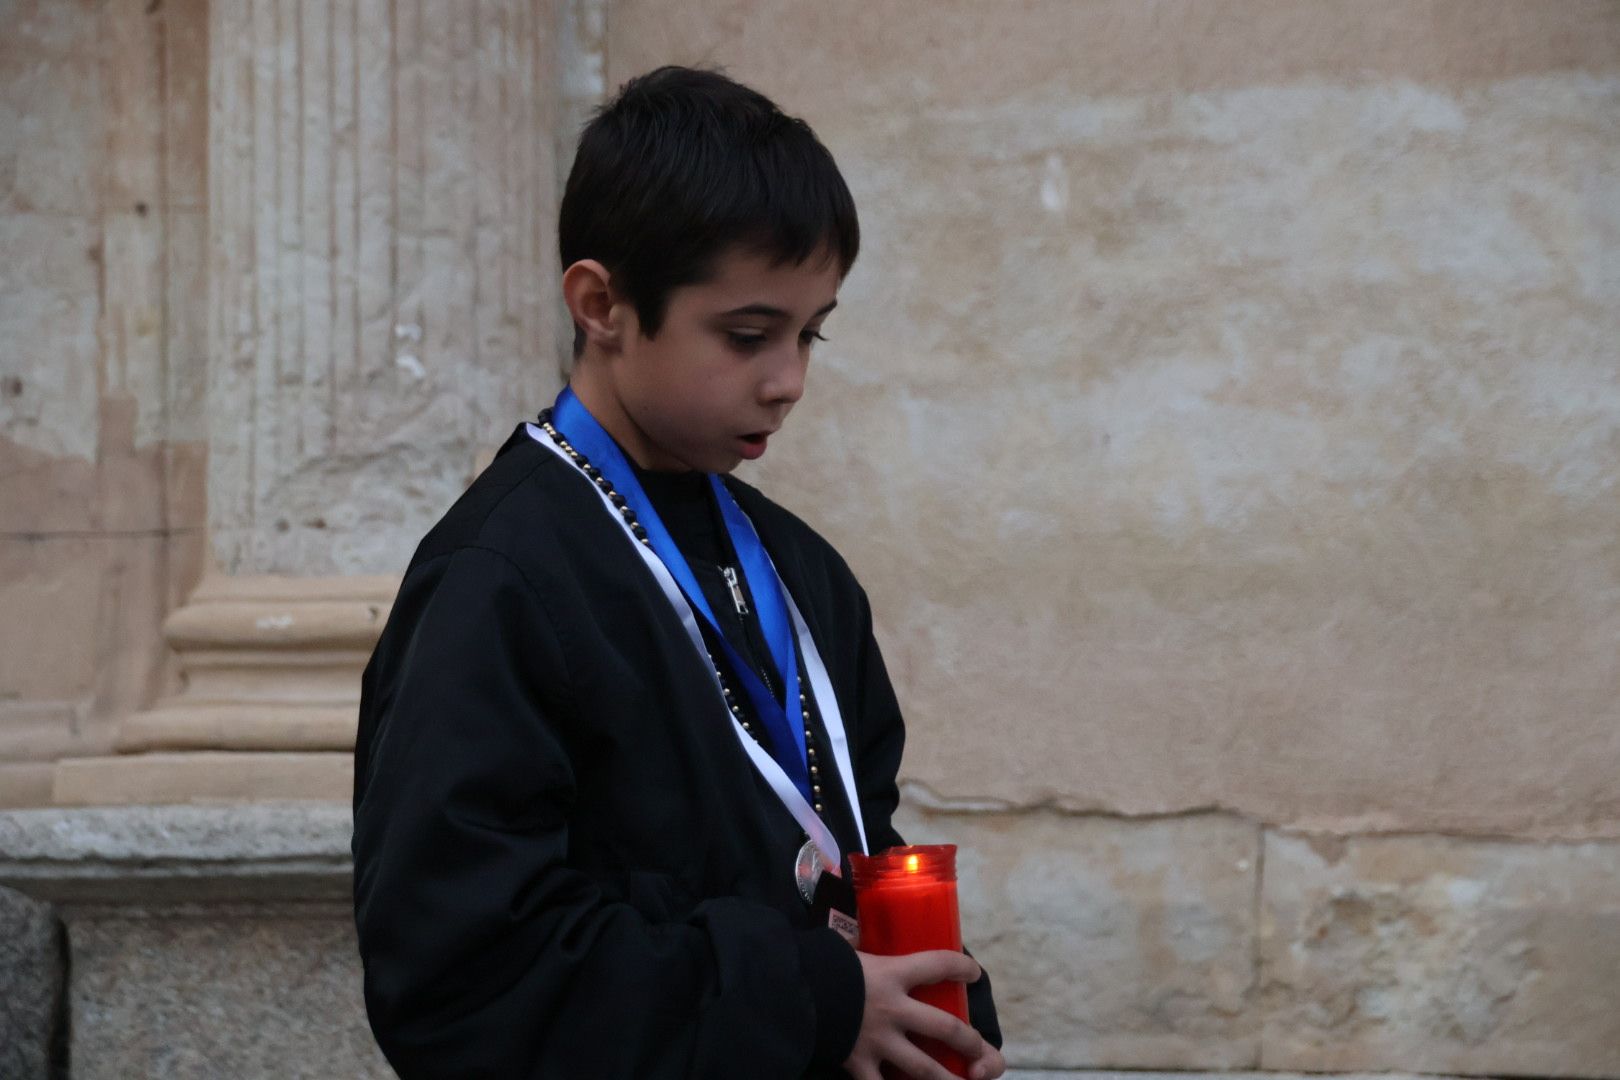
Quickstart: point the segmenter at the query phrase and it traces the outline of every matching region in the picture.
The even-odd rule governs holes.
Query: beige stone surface
[[[98,207],[96,151],[100,81],[93,36],[97,23],[90,4],[48,3],[63,19],[63,34],[52,41],[30,35],[28,22],[15,20],[11,13],[17,5],[7,4],[8,34],[0,43],[0,214],[31,213],[91,217]]]
[[[295,0],[254,4],[232,0],[211,4],[210,237],[210,414],[209,510],[214,557],[228,573],[398,573],[416,541],[465,486],[477,449],[502,436],[537,405],[552,375],[555,198],[553,4],[497,0],[461,19],[346,0],[325,20],[298,20]]]
[[[12,628],[6,648],[0,651],[0,692],[8,700],[65,698],[85,693],[93,682],[103,573],[110,544],[93,539],[8,539],[0,540],[0,599]]]
[[[134,913],[73,919],[68,930],[73,952],[70,993],[73,1018],[71,1057],[75,1080],[145,1076],[216,1080],[220,1077],[345,1078],[393,1077],[366,1024],[361,998],[361,974],[350,911],[343,905],[287,905],[168,918]]]
[[[1610,1077],[1620,1074],[1620,844],[1602,843],[1548,845],[1439,837],[1316,838],[1270,833],[1265,850],[1261,953],[1265,969],[1262,1065],[1267,1068],[1325,1070],[1408,1070],[1495,1075]]]
[[[0,354],[0,435],[8,457],[18,452],[7,445],[56,457],[93,458],[98,409],[96,333],[99,247],[99,234],[87,218],[30,211],[0,212],[0,248],[9,253],[0,283],[0,331],[6,344]],[[0,63],[11,63],[12,53],[0,53]]]
[[[49,805],[54,782],[54,761],[22,761],[18,762],[0,762],[0,809],[16,807],[37,807]]]
[[[613,0],[608,21],[608,85],[663,62],[714,62],[796,105],[797,111],[851,113],[979,104],[1019,98],[1038,86],[1059,95],[1174,94],[1311,80],[1346,83],[1415,80],[1453,85],[1552,70],[1611,71],[1620,45],[1620,17],[1612,0],[1567,0],[1552,5],[1523,0],[1360,0],[1348,5],[1299,0],[1024,0],[1011,5],[958,0],[872,4],[856,0],[828,0],[814,5],[775,0]]]
[[[78,750],[92,752],[110,745],[113,720],[152,698],[161,684],[163,669],[161,620],[171,574],[170,547],[165,537],[91,535],[0,537],[0,611],[5,612],[6,634],[0,646],[0,757],[40,759]]]
[[[890,5],[708,2],[676,5],[649,0],[612,6],[606,52],[610,85],[661,60],[719,62],[808,117],[841,160],[864,214],[865,246],[811,373],[808,396],[754,476],[838,543],[867,585],[914,735],[905,773],[944,798],[1154,814],[1222,806],[1263,821],[1347,831],[1417,829],[1573,836],[1620,834],[1620,499],[1620,185],[1620,4],[1079,3]]]
[[[106,752],[117,719],[152,701],[172,681],[160,634],[162,619],[200,574],[205,504],[200,388],[207,376],[200,327],[205,231],[200,227],[204,176],[181,176],[207,141],[196,110],[206,103],[206,49],[197,48],[206,12],[201,0],[115,0],[105,3],[6,4],[0,50],[0,242],[8,256],[0,268],[0,760],[11,762],[0,777],[0,802],[12,804],[39,796],[42,762],[64,754]]]
[[[303,578],[212,574],[204,579],[187,601],[164,622],[164,637],[180,668],[181,690],[120,722],[115,746],[125,754],[161,750],[300,751],[349,751],[354,747],[361,673],[386,619],[399,582],[389,577]]]
[[[1256,896],[1260,837],[1257,827],[1219,814],[1133,822],[1058,814],[936,814],[907,805],[896,824],[909,843],[956,843],[964,942],[991,974],[1009,1062],[1025,1067],[1240,1068],[1258,1063],[1259,1013],[1254,1009]]]
[[[55,765],[51,803],[60,806],[90,806],[261,801],[288,799],[345,802],[353,797],[353,754],[345,751],[225,751],[157,752],[112,756],[64,758]]]

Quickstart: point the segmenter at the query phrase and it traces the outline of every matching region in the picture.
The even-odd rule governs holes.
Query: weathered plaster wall
[[[815,364],[807,398],[758,474],[767,487],[826,530],[865,578],[914,733],[905,769],[923,797],[1148,814],[1217,806],[1273,823],[1346,830],[1419,829],[1529,835],[1620,835],[1620,232],[1620,4],[1610,2],[893,4],[622,0],[609,6],[608,85],[663,61],[716,61],[808,118],[842,162],[863,212],[865,248]]]
[[[160,620],[193,584],[201,568],[204,515],[202,402],[206,376],[203,318],[207,42],[203,1],[0,3],[0,267],[0,804],[48,799],[50,759],[105,748],[114,719],[150,699],[165,679]]]

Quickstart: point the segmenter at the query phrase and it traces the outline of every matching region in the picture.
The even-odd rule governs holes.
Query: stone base
[[[0,1022],[0,1077],[36,1080],[59,1074],[38,1070],[54,1030],[42,1003],[67,972],[71,1031],[70,1061],[74,1080],[150,1077],[205,1080],[298,1077],[388,1078],[394,1076],[371,1037],[361,1002],[361,974],[350,907],[349,812],[347,805],[311,803],[252,806],[37,810],[0,813],[0,883],[36,899],[0,892],[26,906],[30,926],[40,925],[46,899],[64,922],[72,960],[42,974],[12,958],[10,906],[0,902]],[[14,994],[11,983],[25,975],[27,994]],[[41,949],[28,952],[35,969]]]
[[[61,924],[50,906],[14,891],[0,887],[0,1076],[13,1080],[44,1080],[61,1075],[66,1056],[67,1018],[63,993],[66,968],[66,948]]]
[[[1435,835],[1338,837],[1298,835],[1215,813],[1139,819],[1048,812],[948,812],[921,808],[904,804],[896,825],[909,842],[957,844],[964,939],[992,975],[1010,1063],[1023,1068],[1276,1069],[1292,1072],[1412,1072],[1493,1076],[1620,1078],[1620,843],[1508,841]]]
[[[897,822],[909,841],[958,843],[964,937],[994,978],[1009,1060],[1029,1080],[1078,1074],[1061,1069],[1216,1070],[1613,1078],[1620,1073],[1620,844],[1511,842],[1436,836],[1306,838],[1217,813],[1141,820],[1047,812],[943,812],[906,804]],[[0,884],[57,906],[71,949],[72,1060],[75,1076],[387,1076],[365,1024],[350,913],[350,811],[343,803],[82,808],[0,812]]]
[[[55,765],[50,802],[59,806],[152,805],[219,802],[253,802],[291,800],[315,800],[348,803],[353,791],[353,754],[345,752],[237,752],[203,751],[187,753],[156,753],[62,760]]]
[[[68,917],[73,956],[70,1001],[73,1018],[72,1073],[74,1080],[123,1080],[130,1077],[166,1077],[174,1080],[291,1077],[393,1078],[394,1074],[373,1040],[361,1007],[361,971],[349,905],[337,904],[269,904],[162,910],[84,910]]]

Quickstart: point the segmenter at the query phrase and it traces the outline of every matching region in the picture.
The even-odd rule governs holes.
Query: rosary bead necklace
[[[610,480],[581,453],[573,447],[551,422],[551,410],[547,409],[539,417],[540,426],[570,460],[598,488],[619,513],[635,539],[642,545],[650,548],[650,538],[623,496],[615,490]],[[807,694],[800,692],[799,705],[802,720],[814,811],[819,817],[824,811],[818,761]],[[744,713],[722,669],[709,651],[708,659],[718,681],[726,704],[732,715],[752,738],[769,752],[769,747],[753,723]],[[801,686],[804,675],[801,667]]]

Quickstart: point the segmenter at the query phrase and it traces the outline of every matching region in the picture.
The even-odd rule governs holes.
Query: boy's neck
[[[692,472],[692,468],[661,451],[626,412],[605,370],[606,364],[600,357],[593,358],[588,353],[577,360],[568,383],[583,405],[614,440],[634,465],[644,471],[661,472]]]

